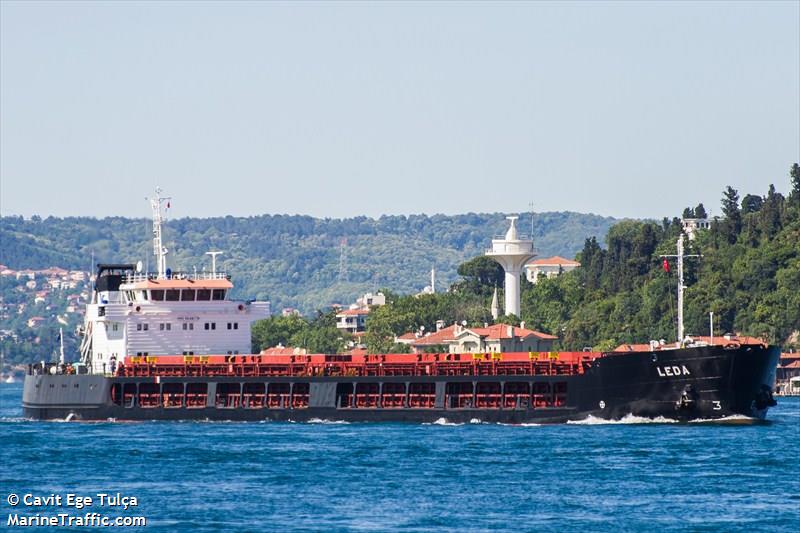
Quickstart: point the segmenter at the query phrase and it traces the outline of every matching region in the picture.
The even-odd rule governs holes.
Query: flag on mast
[[[667,259],[665,257],[662,264],[663,268],[663,269],[666,273],[670,273],[670,267]]]

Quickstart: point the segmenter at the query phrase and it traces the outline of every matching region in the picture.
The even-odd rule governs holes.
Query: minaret
[[[491,307],[491,313],[493,320],[497,320],[499,316],[499,312],[498,295],[497,288],[495,287],[492,300]]]
[[[492,248],[485,254],[498,262],[505,270],[505,314],[513,314],[520,317],[520,289],[519,282],[522,269],[526,263],[536,255],[533,246],[533,241],[518,235],[516,224],[517,216],[509,216],[510,226],[504,238],[492,240]]]

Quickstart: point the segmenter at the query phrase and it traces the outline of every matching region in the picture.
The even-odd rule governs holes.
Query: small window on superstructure
[[[233,328],[234,330],[238,330],[238,323],[233,323]]]
[[[146,331],[149,329],[149,325],[146,323],[144,323],[143,326],[143,330]]]
[[[181,297],[181,301],[193,301],[195,300],[196,290],[194,289],[183,289],[182,292]]]
[[[166,326],[166,330],[171,331],[171,323],[167,323]]]
[[[193,330],[194,329],[194,325],[193,323],[189,323],[189,330]]]
[[[112,331],[118,331],[118,325],[117,323],[113,323],[112,329],[114,330]]]
[[[211,329],[214,330],[216,329],[216,323],[211,323]]]
[[[209,289],[198,289],[197,292],[197,301],[207,301],[211,300],[211,290]]]
[[[148,291],[144,290],[143,290],[141,291],[140,292],[140,296],[142,300],[148,300]]]
[[[213,289],[213,297],[212,299],[216,301],[224,300],[225,298],[225,290],[223,289]]]
[[[227,329],[230,330],[232,329],[232,323],[228,322],[227,325]]]
[[[182,328],[183,330],[187,330],[188,328],[188,323],[183,322],[185,323],[182,324]]]
[[[150,291],[150,295],[152,300],[155,301],[163,301],[164,299],[164,290],[160,289],[155,289]]]
[[[179,301],[180,297],[180,290],[178,289],[167,289],[166,292],[166,301]]]
[[[165,324],[164,323],[160,323],[159,326],[159,328],[162,332],[165,328]]]
[[[142,324],[140,323],[139,322],[136,326],[137,331],[141,331],[143,328]]]
[[[210,328],[210,324],[209,323],[205,323],[204,325],[204,329],[207,330],[211,329]]]

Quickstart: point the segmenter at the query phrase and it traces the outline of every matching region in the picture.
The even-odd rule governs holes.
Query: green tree
[[[742,200],[742,205],[741,214],[744,216],[750,213],[754,213],[759,211],[762,207],[763,201],[762,197],[757,195],[747,194]]]
[[[742,228],[742,222],[741,213],[739,207],[739,198],[738,191],[729,186],[723,192],[722,207],[722,211],[725,217],[725,221],[724,234],[729,243],[735,243]]]
[[[790,177],[791,191],[790,196],[795,206],[796,205],[800,205],[800,166],[798,163],[794,163],[790,169]]]
[[[706,219],[708,215],[702,203],[700,203],[695,207],[694,212],[694,214],[695,218],[702,219]]]
[[[300,334],[308,330],[309,326],[308,322],[302,317],[294,315],[287,316],[272,316],[254,323],[251,329],[252,343],[253,352],[257,353],[264,349],[276,346],[280,344],[287,346],[292,346],[292,340],[296,340]]]
[[[487,256],[481,255],[459,265],[457,271],[459,275],[463,277],[463,286],[472,292],[478,294],[485,294],[490,291],[495,287],[502,287],[504,278],[504,271],[501,265]]]

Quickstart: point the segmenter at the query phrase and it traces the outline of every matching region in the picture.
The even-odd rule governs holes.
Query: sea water
[[[616,424],[591,418],[579,424],[545,425],[449,424],[445,419],[433,424],[363,423],[317,423],[105,422],[33,422],[21,418],[21,383],[0,386],[0,530],[23,530],[7,524],[10,514],[85,516],[89,510],[108,517],[141,516],[147,519],[147,528],[102,528],[106,531],[519,531],[579,531],[590,532],[647,531],[800,531],[800,398],[780,398],[766,425],[681,424],[632,418]],[[95,499],[88,507],[10,505],[7,500],[10,493],[43,497],[70,494]],[[98,505],[97,493],[137,500],[134,507]]]

